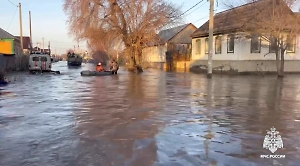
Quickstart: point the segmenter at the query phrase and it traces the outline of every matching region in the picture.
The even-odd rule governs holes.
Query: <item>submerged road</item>
[[[8,86],[2,87],[4,94],[0,96],[0,166],[170,166],[264,166],[271,165],[300,166],[300,83],[300,75],[288,76],[281,81],[272,76],[265,77],[245,76],[236,77],[216,76],[209,81],[204,75],[185,73],[170,73],[158,70],[147,70],[141,74],[134,74],[121,70],[116,76],[96,77],[80,77],[80,71],[94,68],[91,64],[85,64],[78,68],[68,68],[65,62],[58,62],[53,65],[54,70],[60,70],[62,75],[30,75],[26,73],[16,73],[9,76],[14,82]],[[263,142],[268,130],[274,126],[280,133],[284,147],[277,150],[273,155],[285,155],[285,159],[261,159],[260,155],[271,155],[270,151],[263,148]]]

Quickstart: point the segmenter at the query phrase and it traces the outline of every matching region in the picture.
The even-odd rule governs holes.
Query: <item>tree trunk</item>
[[[133,68],[136,63],[135,58],[134,52],[134,48],[132,46],[128,46],[126,49],[126,53],[129,64],[128,63],[128,68]]]
[[[136,65],[141,66],[142,65],[141,62],[142,59],[141,58],[142,55],[141,50],[141,46],[140,42],[141,42],[139,37],[138,36],[135,44],[135,51]]]
[[[283,49],[281,49],[280,54],[281,57],[280,62],[280,71],[278,77],[284,77],[284,54],[285,50]]]
[[[279,77],[280,73],[280,63],[279,52],[277,49],[275,53],[276,55],[276,62],[277,74]]]

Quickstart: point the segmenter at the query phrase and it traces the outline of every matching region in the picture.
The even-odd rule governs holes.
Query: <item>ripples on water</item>
[[[4,91],[12,93],[0,97],[0,165],[7,166],[32,165],[65,165],[69,166],[84,165],[175,165],[238,165],[300,165],[298,132],[300,118],[299,76],[289,76],[282,81],[278,80],[274,77],[238,77],[216,76],[210,81],[205,76],[187,73],[168,73],[157,70],[148,70],[141,74],[132,74],[121,70],[119,75],[104,77],[80,77],[80,71],[84,69],[93,69],[92,65],[84,64],[82,68],[67,68],[65,62],[54,63],[54,68],[61,71],[62,75],[29,75],[25,73],[19,73],[11,75],[17,80],[12,84],[6,87]],[[273,126],[279,130],[284,142],[284,149],[279,149],[275,154],[285,154],[287,159],[260,159],[260,154],[272,154],[267,150],[262,148],[263,140],[266,133]]]

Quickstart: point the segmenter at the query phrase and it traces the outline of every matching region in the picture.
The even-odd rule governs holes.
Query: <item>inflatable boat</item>
[[[6,86],[8,83],[8,81],[0,81],[0,86]]]
[[[82,71],[81,74],[83,76],[107,76],[112,75],[112,72],[110,71],[96,72],[98,71],[92,71],[86,70],[88,71]]]

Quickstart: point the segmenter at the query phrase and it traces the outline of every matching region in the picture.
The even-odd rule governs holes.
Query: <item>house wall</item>
[[[167,59],[166,54],[167,50],[170,53],[174,51],[174,49],[178,51],[178,53],[182,54],[186,54],[190,55],[190,51],[188,45],[191,45],[192,41],[191,37],[190,36],[197,28],[191,24],[190,24],[167,42],[166,44],[160,46],[144,48],[143,51],[143,58],[145,62],[146,62],[148,67],[158,68],[162,69],[166,69],[170,64],[170,59],[171,58]]]
[[[169,42],[169,43],[180,44],[191,44],[192,42],[192,38],[189,36],[198,29],[195,26],[191,25],[188,26],[179,33],[172,38]]]
[[[0,70],[11,71],[16,69],[16,56],[10,56],[12,55],[6,56],[5,56],[1,54],[0,55]]]
[[[251,43],[250,39],[240,38],[235,39],[234,49],[234,53],[227,53],[227,35],[222,35],[222,49],[221,54],[215,54],[215,42],[216,36],[214,36],[213,47],[214,54],[213,55],[213,68],[224,66],[222,70],[235,70],[239,72],[267,71],[276,71],[276,67],[275,60],[276,60],[275,53],[268,54],[269,50],[269,42],[262,40],[261,49],[261,53],[251,53]],[[207,66],[207,62],[208,56],[205,52],[205,38],[204,38],[196,38],[192,40],[192,60],[189,67],[197,65],[202,65]],[[295,53],[286,53],[285,58],[286,59],[285,66],[285,71],[290,72],[295,72],[300,71],[300,54],[300,37],[297,37],[296,44]],[[198,55],[196,52],[196,40],[201,39],[200,53]]]
[[[166,60],[167,44],[164,45],[151,47],[144,48],[142,52],[143,58],[148,67],[155,68],[163,69],[165,64]]]
[[[26,69],[28,66],[28,60],[27,56],[23,55],[23,52],[19,41],[15,40],[14,41],[15,55],[4,55],[0,54],[0,70],[11,71],[22,70],[26,70]]]

